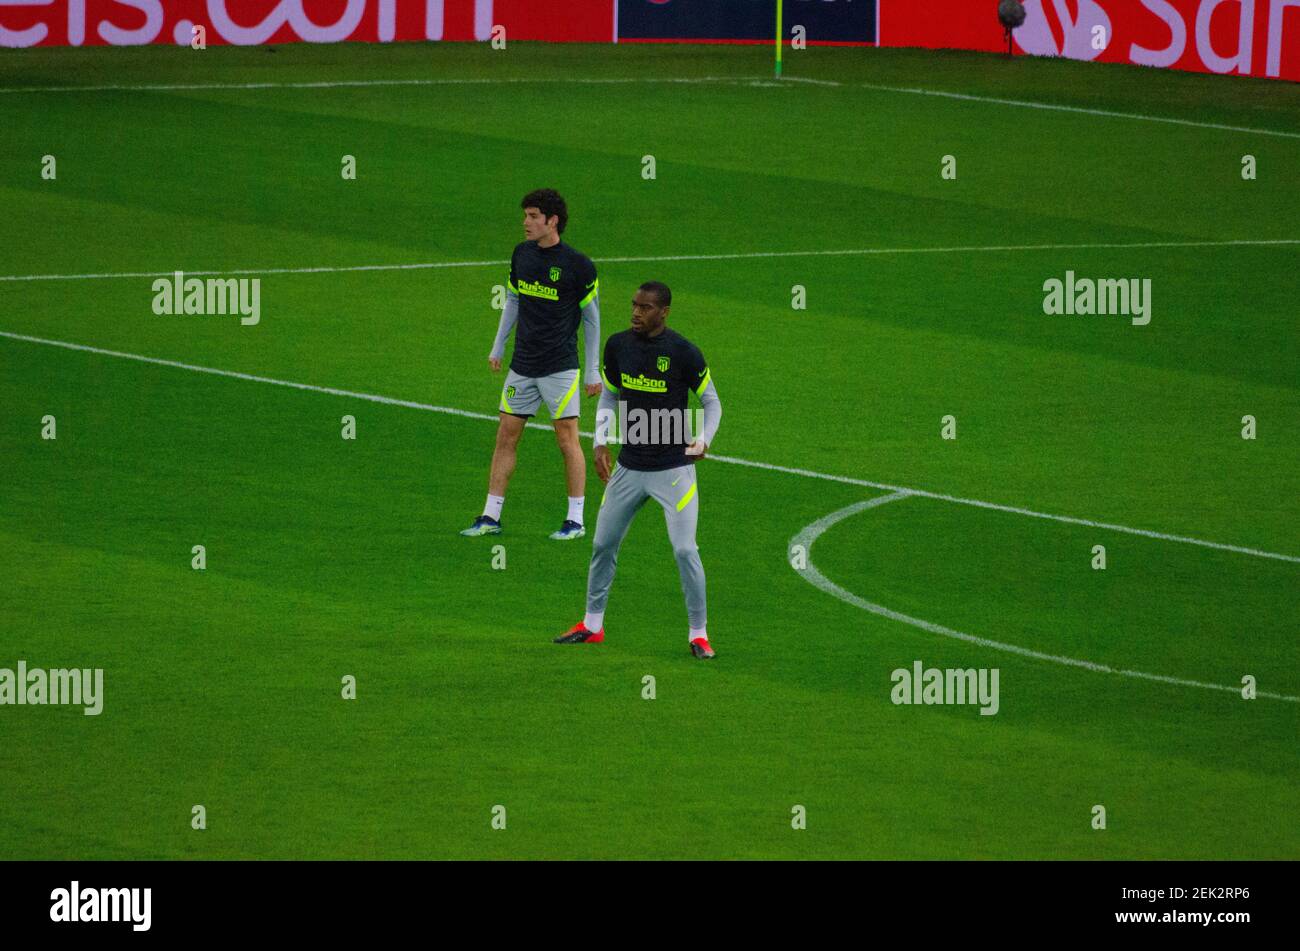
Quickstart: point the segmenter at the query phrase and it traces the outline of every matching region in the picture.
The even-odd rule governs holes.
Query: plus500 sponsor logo
[[[1300,0],[1068,0],[1025,0],[1026,22],[1013,33],[1016,45],[1025,53],[1088,60],[1120,61],[1143,65],[1273,77],[1300,77]],[[1291,43],[1284,42],[1287,9],[1292,9]]]
[[[394,41],[401,27],[402,39],[443,39],[446,0],[346,0],[340,13],[338,3],[319,0],[214,0],[165,3],[161,0],[0,0],[0,46],[26,47],[48,42],[78,46],[83,44],[136,45],[164,42],[167,35],[177,44],[190,45],[196,24],[207,32],[207,41],[243,45],[262,45],[287,26],[294,34],[286,39],[328,44],[350,39]],[[488,39],[493,21],[493,0],[450,0],[454,4],[473,7],[474,39]],[[177,8],[190,13],[186,18]]]

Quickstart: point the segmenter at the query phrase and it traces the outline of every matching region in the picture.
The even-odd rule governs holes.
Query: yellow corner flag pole
[[[775,72],[776,77],[780,78],[782,74],[783,25],[783,0],[777,0],[776,7],[776,49]]]

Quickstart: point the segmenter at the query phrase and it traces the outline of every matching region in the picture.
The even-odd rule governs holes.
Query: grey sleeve
[[[695,437],[711,447],[718,430],[722,416],[722,405],[711,377],[699,395],[703,412],[703,420],[701,432]]]
[[[599,298],[597,294],[582,310],[582,321],[586,355],[584,384],[589,385],[601,383],[600,368],[601,347],[600,328]]]
[[[500,321],[498,330],[489,357],[495,359],[500,359],[504,357],[506,341],[516,324],[518,315],[518,295],[508,289],[506,303]]]
[[[596,423],[594,433],[594,446],[598,447],[608,444],[611,429],[617,418],[617,391],[608,385],[604,385],[599,397],[596,414]]]

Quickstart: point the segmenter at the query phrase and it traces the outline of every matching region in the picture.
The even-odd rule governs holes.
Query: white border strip
[[[1183,536],[1162,533],[1115,524],[1034,511],[1028,509],[865,480],[725,456],[712,455],[707,457],[716,461],[805,477],[917,496],[1031,517],[1119,532],[1165,541],[1182,543],[1258,557],[1300,564],[1300,557]],[[3,338],[196,372],[396,406],[469,418],[496,421],[499,415],[476,412],[342,389],[300,383],[240,372],[209,367],[4,331],[0,331]],[[551,428],[541,423],[528,423],[529,428],[545,430]],[[591,438],[592,433],[582,432],[582,436]]]
[[[796,573],[820,590],[867,612],[935,634],[988,648],[1029,658],[1092,671],[1180,686],[1240,693],[1241,688],[1125,669],[1118,669],[1090,661],[1046,653],[973,635],[901,613],[864,599],[831,582],[816,568],[811,559],[812,545],[823,533],[839,522],[863,511],[920,494],[904,489],[889,494],[853,504],[830,514],[805,527],[790,542],[790,546],[801,545],[807,558],[806,569],[795,568]],[[1256,696],[1300,704],[1300,697],[1258,690]]]

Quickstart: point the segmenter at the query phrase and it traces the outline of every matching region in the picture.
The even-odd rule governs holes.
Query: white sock
[[[503,506],[505,500],[503,496],[488,494],[485,506],[482,514],[491,518],[499,522]]]
[[[598,632],[602,629],[603,623],[603,613],[594,614],[588,612],[584,617],[583,625],[586,630],[593,632]]]
[[[708,637],[706,627],[702,627],[700,628],[690,628],[688,636],[688,640],[692,642],[697,639],[703,639],[707,641]]]
[[[579,524],[583,524],[583,513],[585,501],[585,495],[578,497],[568,497],[568,509],[567,520],[575,522]]]

